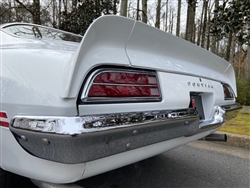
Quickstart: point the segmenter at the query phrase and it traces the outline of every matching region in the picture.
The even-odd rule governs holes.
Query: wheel
[[[13,182],[14,174],[10,172],[8,172],[0,168],[0,188],[11,188]]]

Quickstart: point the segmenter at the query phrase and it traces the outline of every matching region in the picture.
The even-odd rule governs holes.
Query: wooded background
[[[250,0],[153,0],[59,0],[0,0],[0,24],[14,22],[26,22],[50,26],[83,35],[93,20],[102,15],[109,14],[119,15],[138,20],[189,41],[216,54],[230,62],[234,66],[237,78],[238,96],[238,101],[244,105],[250,105],[250,11]]]

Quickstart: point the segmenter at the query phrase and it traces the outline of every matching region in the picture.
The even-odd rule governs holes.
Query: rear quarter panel
[[[1,70],[1,108],[7,111],[8,115],[12,117],[19,114],[42,115],[50,114],[51,115],[76,115],[76,108],[75,101],[60,98],[60,85],[62,77],[62,72],[64,67],[75,52],[76,47],[71,50],[67,47],[67,51],[54,43],[52,45],[47,42],[36,40],[25,40],[20,38],[12,37],[2,32],[1,33]]]

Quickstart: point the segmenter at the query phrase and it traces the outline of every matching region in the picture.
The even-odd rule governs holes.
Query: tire
[[[0,168],[0,188],[11,188],[12,186],[13,181],[14,177],[14,174],[6,171]]]

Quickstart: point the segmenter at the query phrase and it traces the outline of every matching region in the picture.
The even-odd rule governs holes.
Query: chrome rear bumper
[[[235,112],[242,107],[238,104],[226,106],[219,107],[218,105],[214,110],[214,114],[212,120],[200,122],[199,116],[193,108],[181,110],[172,110],[148,112],[141,112],[117,114],[111,114],[99,116],[77,117],[40,117],[16,116],[12,121],[10,129],[18,142],[25,150],[33,155],[44,159],[58,162],[71,164],[87,162],[141,147],[168,140],[184,136],[187,137],[209,130],[215,129],[221,126],[224,122],[225,113],[230,112]],[[231,118],[231,115],[226,117]]]

